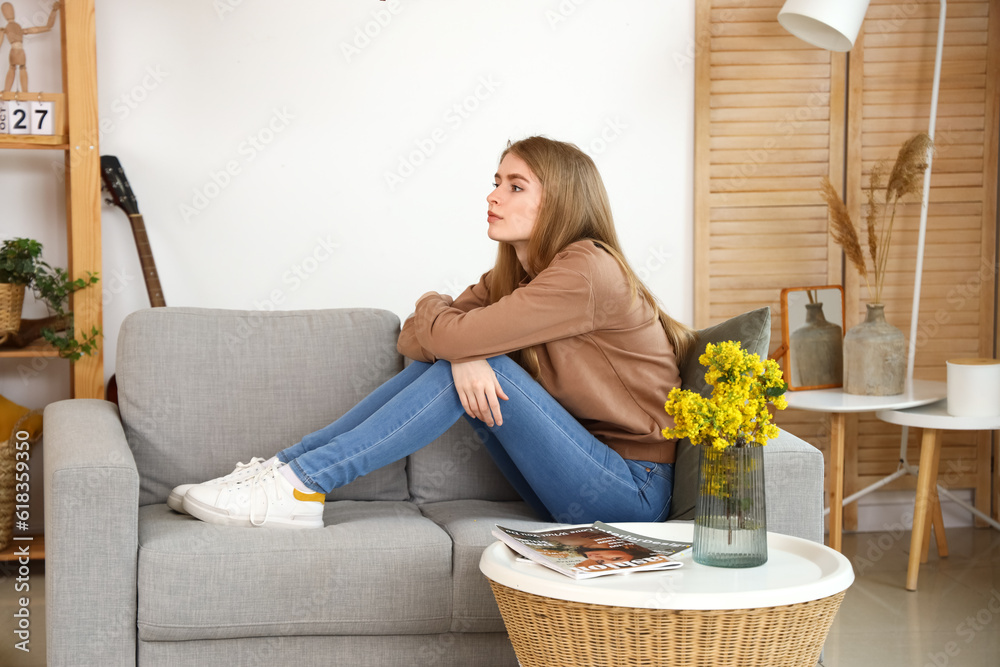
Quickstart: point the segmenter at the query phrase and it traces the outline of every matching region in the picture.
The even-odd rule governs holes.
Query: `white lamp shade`
[[[853,47],[869,4],[870,0],[787,0],[778,15],[778,22],[791,34],[815,46],[828,50],[842,52],[848,51]]]

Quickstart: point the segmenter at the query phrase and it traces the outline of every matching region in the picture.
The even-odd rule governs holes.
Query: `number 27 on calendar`
[[[0,102],[0,134],[21,135],[54,135],[54,103],[49,101],[29,101],[8,100]]]

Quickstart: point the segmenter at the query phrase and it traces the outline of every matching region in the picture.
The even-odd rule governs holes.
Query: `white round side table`
[[[841,388],[789,391],[784,394],[790,408],[831,414],[830,449],[830,476],[827,494],[830,513],[829,546],[840,552],[842,543],[845,465],[845,421],[847,413],[874,412],[880,410],[909,408],[935,402],[946,396],[946,383],[926,380],[913,380],[902,394],[887,396],[871,396],[848,394]]]
[[[941,444],[941,432],[947,430],[1000,430],[1000,416],[986,417],[957,417],[947,413],[947,399],[906,409],[886,409],[877,411],[876,415],[880,420],[894,424],[922,429],[919,467],[917,478],[917,487],[906,586],[907,590],[916,591],[920,562],[927,562],[931,524],[933,523],[939,556],[947,557],[947,546],[937,491],[947,494],[946,490],[938,488],[937,481]],[[1000,524],[975,508],[948,494],[950,498],[989,523],[1000,530]]]
[[[520,663],[525,667],[561,664],[592,665],[618,664],[616,658],[626,654],[641,664],[671,665],[692,664],[760,665],[771,664],[814,666],[846,589],[854,582],[853,566],[845,556],[819,543],[775,533],[768,533],[768,562],[758,567],[739,569],[717,568],[694,563],[690,549],[672,557],[684,563],[679,569],[641,572],[576,580],[521,558],[499,540],[485,549],[480,561],[480,571],[489,579]],[[692,523],[622,523],[617,525],[632,532],[665,539],[690,542],[694,533]]]

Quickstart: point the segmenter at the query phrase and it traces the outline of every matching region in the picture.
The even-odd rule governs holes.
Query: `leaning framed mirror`
[[[781,291],[782,351],[784,376],[790,390],[803,390],[838,387],[842,386],[843,368],[842,358],[844,327],[844,294],[841,285],[818,286],[786,288]]]

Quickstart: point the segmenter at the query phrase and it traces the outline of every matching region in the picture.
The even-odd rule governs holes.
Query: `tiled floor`
[[[844,535],[844,553],[854,564],[857,580],[848,592],[829,636],[823,662],[824,667],[998,667],[1000,663],[1000,532],[988,529],[954,528],[948,529],[950,556],[940,560],[932,545],[930,561],[921,568],[917,592],[905,591],[905,576],[909,547],[909,533],[857,533]],[[0,665],[7,667],[44,667],[44,564],[32,563],[30,575],[30,653],[17,650],[14,645],[18,640],[14,635],[18,598],[16,565],[0,562]]]
[[[932,542],[929,563],[921,566],[917,592],[905,591],[905,582],[910,532],[845,534],[843,552],[854,564],[856,580],[846,596],[827,641],[823,663],[825,667],[996,667],[1000,664],[1000,532],[991,529],[951,528],[947,530],[949,557],[940,559]]]

